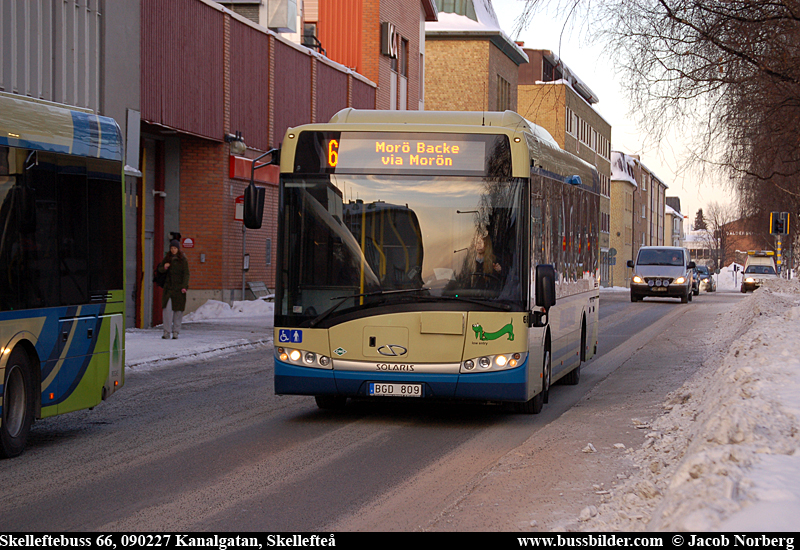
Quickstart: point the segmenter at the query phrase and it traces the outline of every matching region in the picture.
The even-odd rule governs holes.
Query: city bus
[[[459,400],[502,404],[521,413],[538,413],[547,401],[552,383],[578,384],[581,364],[596,352],[599,291],[598,251],[599,179],[595,167],[561,149],[546,131],[513,112],[417,112],[344,109],[326,123],[289,128],[281,147],[275,306],[274,391],[279,395],[313,395],[320,409],[341,409],[349,399]]]
[[[34,420],[96,406],[124,384],[124,195],[122,138],[115,120],[88,111],[0,92],[0,302],[0,456],[13,457],[23,452]]]

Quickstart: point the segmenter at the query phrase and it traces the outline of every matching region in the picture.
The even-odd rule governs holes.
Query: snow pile
[[[718,289],[721,290],[739,290],[741,285],[742,279],[743,266],[741,265],[732,263],[728,266],[721,268],[719,274],[715,275]],[[734,264],[738,266],[738,272],[734,272],[733,268]]]
[[[232,305],[219,301],[213,300],[209,300],[195,311],[184,316],[183,322],[193,322],[231,318],[252,317],[272,315],[274,304],[265,300],[271,299],[271,296],[267,298],[250,301],[234,301]]]
[[[628,450],[637,471],[613,492],[594,517],[583,517],[582,530],[734,531],[771,531],[796,530],[800,509],[800,330],[800,285],[798,281],[775,280],[768,283],[737,305],[710,337],[713,351],[704,361],[705,367],[664,402],[665,413],[649,426],[645,444],[636,451]]]

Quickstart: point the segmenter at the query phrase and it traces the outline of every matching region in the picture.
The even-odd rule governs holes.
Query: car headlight
[[[703,277],[702,282],[706,283],[710,280],[708,278],[704,278]]]
[[[752,277],[747,277],[745,280],[746,283],[754,283],[755,281],[756,280]]]
[[[635,275],[633,278],[633,282],[639,284],[644,282],[644,281],[641,276]]]
[[[681,284],[685,283],[686,279],[683,277],[679,277],[673,282],[676,284]]]

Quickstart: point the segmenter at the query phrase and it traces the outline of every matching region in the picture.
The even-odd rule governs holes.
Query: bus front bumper
[[[374,372],[321,369],[297,366],[285,363],[275,358],[274,386],[276,395],[337,395],[349,397],[368,397],[368,384],[372,382],[405,384],[418,383],[423,385],[422,397],[433,399],[457,399],[481,401],[500,401],[523,402],[528,401],[528,386],[527,361],[516,368],[494,372],[447,374],[392,372]]]

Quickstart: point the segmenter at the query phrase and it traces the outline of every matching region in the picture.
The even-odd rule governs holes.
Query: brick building
[[[640,176],[640,169],[635,157],[630,156],[620,152],[615,151],[611,153],[612,159],[612,171],[610,181],[610,248],[616,249],[616,253],[609,269],[609,282],[610,286],[629,287],[630,281],[630,274],[626,264],[627,260],[634,259],[635,244],[634,231],[634,197],[638,187],[638,180]]]
[[[665,208],[664,229],[665,233],[664,244],[670,246],[683,246],[683,226],[684,216],[678,211],[668,204]]]
[[[425,23],[426,52],[425,71],[425,110],[466,111],[500,111],[517,109],[517,83],[519,66],[527,61],[526,55],[502,30],[490,3],[470,0],[459,1],[437,0],[438,21]]]
[[[517,111],[523,116],[548,130],[561,148],[592,164],[598,171],[601,190],[599,239],[601,284],[608,285],[610,274],[610,232],[611,190],[610,186],[611,170],[611,126],[593,107],[600,99],[553,51],[522,48],[530,62],[519,66]]]
[[[373,81],[210,0],[144,0],[98,3],[88,0],[67,0],[59,2],[4,3],[0,43],[4,59],[16,59],[13,72],[9,63],[0,68],[1,90],[89,109],[117,120],[125,140],[126,268],[126,327],[152,326],[161,322],[160,291],[152,282],[153,265],[162,259],[173,232],[181,234],[192,272],[186,310],[190,311],[211,298],[227,301],[240,298],[245,282],[262,282],[274,288],[274,240],[277,210],[277,167],[256,171],[256,179],[268,189],[264,227],[243,234],[241,222],[235,219],[236,202],[250,178],[250,159],[280,144],[287,127],[327,120],[342,107],[375,108],[377,87]],[[249,271],[243,271],[243,253],[249,254]],[[237,133],[248,147],[234,151],[241,146]]]
[[[684,231],[683,224],[686,217],[681,213],[680,197],[665,197],[666,206],[665,207],[665,220],[664,225],[665,229],[664,244],[674,246],[683,246],[684,236]]]
[[[611,270],[612,285],[629,287],[631,271],[626,267],[627,260],[634,260],[641,246],[673,246],[673,238],[674,226],[665,227],[665,223],[673,224],[676,217],[681,216],[676,210],[667,215],[666,184],[642,163],[638,155],[630,155],[616,151],[611,151],[611,217],[610,246],[617,250],[616,260]]]
[[[376,109],[422,110],[424,105],[424,74],[426,59],[425,23],[437,19],[437,11],[433,0],[420,0],[413,2],[398,0],[304,0],[301,14],[303,33],[301,39],[303,43],[324,52],[328,58],[348,67],[377,84]]]
[[[165,4],[156,0],[141,0],[141,70],[142,170],[144,177],[137,189],[137,259],[139,270],[136,326],[147,326],[160,323],[160,289],[152,287],[149,276],[174,231],[180,233],[191,268],[190,290],[187,299],[187,312],[212,299],[227,301],[248,297],[246,282],[260,282],[273,289],[275,284],[274,262],[277,209],[278,168],[273,166],[256,171],[256,181],[268,189],[262,229],[244,231],[242,222],[236,219],[236,201],[250,180],[251,159],[280,145],[287,127],[326,120],[344,107],[375,108],[377,90],[374,82],[306,47],[297,44],[209,0],[175,0]],[[235,151],[239,135],[246,146],[245,151]],[[244,271],[246,253],[250,269]]]

